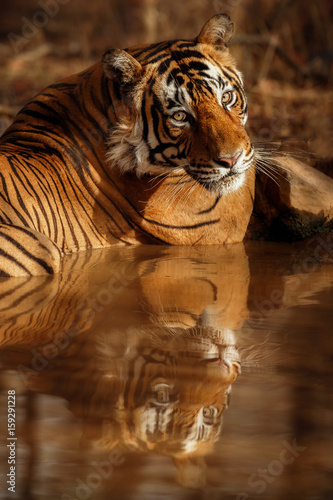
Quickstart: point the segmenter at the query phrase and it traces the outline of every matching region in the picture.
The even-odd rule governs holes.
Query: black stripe
[[[2,211],[2,215],[0,215],[0,224],[11,225],[12,223],[12,222],[8,215],[3,212],[3,210],[0,211]]]
[[[92,205],[79,187],[78,183],[73,179],[68,170],[66,171],[67,177],[67,182],[72,189],[73,193],[84,212],[86,212],[86,207],[78,197],[77,193],[78,189],[82,196],[91,207]],[[49,163],[51,168],[56,174],[62,186],[63,193],[67,198],[72,209],[73,215],[75,215],[73,208],[73,203],[69,196],[68,191],[64,184],[64,178],[60,174],[56,167],[55,162]],[[72,221],[73,217],[70,217],[64,205],[62,205],[62,209],[66,217],[69,230],[74,242],[74,243],[77,248],[79,247],[75,232],[73,226]],[[75,221],[79,226],[88,246],[92,245],[91,244],[86,232],[83,229],[81,224],[79,220],[75,216]],[[56,153],[60,160],[63,165],[66,161],[59,152],[60,151],[49,148],[48,156],[45,159],[43,156],[43,160],[47,160],[50,155],[51,151]],[[63,198],[62,194],[58,190],[59,201]],[[39,198],[36,192],[36,200],[38,201]],[[63,144],[59,143],[62,148],[65,149]],[[48,223],[48,219],[45,213],[45,217]],[[44,211],[43,206],[40,210]],[[51,211],[53,209],[50,207]]]
[[[39,214],[34,206],[32,207],[36,220],[36,224],[34,225],[38,232],[41,232],[41,222]],[[48,230],[48,235],[50,235],[50,227],[48,219],[46,217],[45,221],[46,220],[49,231]],[[45,219],[45,216],[44,217]]]
[[[146,143],[148,146],[148,130],[149,130],[148,126],[148,122],[147,117],[145,112],[146,100],[144,93],[143,95],[141,107],[141,115],[143,122],[143,128],[142,137],[143,139]]]
[[[208,209],[198,212],[197,215],[200,215],[205,214],[210,212],[215,208],[219,201],[220,200],[220,196],[217,196],[215,201]]]
[[[169,66],[172,61],[172,57],[171,59],[169,53],[164,53],[149,61],[149,64],[154,64],[160,61],[162,61],[158,69],[159,74],[163,74],[164,71],[160,72],[161,71],[161,67],[165,64],[166,69],[168,69]]]
[[[58,116],[48,116],[37,111],[26,107],[22,109],[21,114],[22,114],[29,117],[29,116],[33,118],[37,121],[44,121],[48,123],[53,126],[61,125],[61,121]],[[27,122],[29,123],[30,120],[28,118]]]
[[[190,41],[183,41],[183,42],[178,44],[177,47],[180,49],[185,48],[187,49],[195,46],[196,44],[197,46],[197,42],[192,40],[188,40]]]
[[[18,163],[19,159],[15,156],[16,162],[16,166],[14,166],[14,163],[11,158],[9,162],[10,163],[17,180],[21,183],[24,190],[28,191],[26,186],[28,186],[33,194],[34,195],[34,199],[37,203],[40,210],[48,227],[50,233],[50,227],[47,215],[43,204],[41,201],[37,191],[33,186],[29,179],[22,170],[22,168],[28,168],[28,173],[32,172],[31,164],[26,162],[25,165],[22,163]],[[19,203],[23,210],[32,221],[31,215],[29,213],[24,202],[21,197],[14,180],[12,180],[14,188],[16,192]],[[35,212],[38,224],[37,227],[40,231],[40,222],[39,215]],[[18,173],[19,170],[24,178],[24,182]],[[31,196],[31,193],[27,193]]]
[[[235,78],[240,82],[238,83],[241,83],[238,73],[232,68],[229,66],[225,66],[223,67],[229,71],[229,72],[233,74]]]
[[[13,227],[17,230],[21,231],[22,232],[26,235],[32,238],[33,240],[38,241],[38,240],[37,236],[33,234],[29,228],[26,228],[14,225],[15,226],[10,226]]]
[[[63,91],[67,91],[70,93],[72,93],[72,91],[76,86],[77,88],[77,84],[75,83],[72,84],[63,82],[58,82],[60,83],[53,84],[48,86],[46,90],[50,89],[54,89]],[[80,76],[84,76],[85,74],[89,72],[89,70],[87,70],[80,73]]]
[[[2,192],[3,190],[6,196],[8,202],[9,200],[9,196],[7,186],[6,180],[1,172],[0,173],[0,179],[2,183]],[[1,191],[0,190],[0,195],[4,200],[4,196],[3,196]]]
[[[142,60],[147,63],[149,64],[153,62],[155,62],[154,61],[153,57],[165,51],[175,42],[171,41],[167,41],[165,42],[161,42],[144,47],[143,49],[133,50],[130,51],[134,57],[140,61]]]
[[[29,287],[25,293],[20,295],[15,301],[12,301],[8,307],[0,309],[2,313],[8,310],[21,304],[28,297],[32,299],[32,295],[38,296],[39,292],[45,289],[45,284],[43,281],[38,287],[33,289],[33,293]],[[41,296],[38,301],[35,297],[35,300],[30,300],[30,304],[32,301],[32,305],[30,309],[25,309],[25,314],[31,311],[36,311],[38,304],[43,302],[45,299],[45,294],[42,294],[42,298]],[[13,290],[11,290],[6,293],[1,295],[0,299],[9,296],[16,295],[16,291],[23,287],[21,283]]]
[[[54,232],[54,238],[51,239],[57,243],[58,239],[58,223],[54,211],[54,207],[56,207],[59,216],[59,211],[52,188],[51,187],[49,181],[38,169],[35,165],[29,165],[35,176],[39,181],[39,186],[44,196],[44,204],[45,200],[48,205],[50,214],[51,214],[53,226],[52,228]],[[48,157],[44,157],[43,161],[45,165],[49,164]],[[49,224],[48,219],[47,222],[49,230],[49,235],[51,235],[51,228]],[[51,196],[52,197],[53,205],[51,202]],[[36,217],[37,217],[36,211],[35,213]],[[50,179],[54,182],[52,178]]]
[[[202,281],[209,284],[211,287],[213,291],[213,297],[214,297],[212,302],[214,302],[217,300],[218,296],[218,289],[216,285],[210,279],[197,277],[196,279],[199,281]]]
[[[2,237],[11,243],[19,250],[28,258],[36,262],[42,267],[50,274],[53,274],[54,272],[52,267],[48,265],[45,261],[39,258],[34,256],[29,252],[19,243],[11,237],[0,230],[0,236]],[[19,264],[16,260],[14,261],[18,264]]]
[[[25,219],[19,211],[13,206],[11,206],[11,208],[15,213],[15,214],[19,220],[20,218],[21,223],[25,225],[25,226],[29,226],[28,222]],[[5,202],[7,204],[11,205],[8,193],[6,190],[7,197],[7,201],[4,197],[0,191],[0,198],[2,198]],[[5,181],[3,179],[4,184],[6,185]],[[1,173],[0,175],[1,177]]]
[[[25,266],[19,262],[13,257],[0,248],[0,255],[5,258],[13,262],[19,267],[25,271],[26,273],[31,275],[31,274]],[[10,276],[7,272],[0,269],[0,277],[10,277]],[[0,234],[1,236],[1,232]]]
[[[63,235],[66,233],[63,222],[63,217],[59,211],[59,205],[56,201],[53,191],[57,193],[59,201],[63,200],[62,199],[62,195],[59,190],[58,186],[54,179],[51,176],[51,180],[53,184],[53,189],[50,185],[50,191],[52,194],[54,202],[53,207],[52,207],[47,196],[46,198],[49,205],[52,216],[53,221],[57,224],[56,220],[56,216],[54,212],[54,208],[56,208],[59,223],[61,224]],[[66,189],[63,180],[54,163],[50,161],[48,156],[44,156],[43,160],[55,173],[64,193],[66,193]],[[55,151],[57,156],[61,159],[63,158],[58,151],[51,148],[50,153],[51,159]],[[43,182],[47,182],[44,177],[37,168],[36,165],[31,165],[32,170],[37,170],[38,174],[42,175],[43,179]],[[63,210],[69,227],[70,227],[70,223],[67,211]],[[38,178],[36,172],[33,174]],[[74,242],[78,241],[74,237]],[[61,206],[62,210],[64,207],[62,204]],[[57,229],[55,234],[58,235]],[[56,238],[56,244],[58,242]]]
[[[195,229],[201,227],[210,225],[215,224],[220,222],[220,218],[209,221],[204,222],[191,225],[186,225],[182,226],[182,225],[177,226],[173,225],[165,224],[149,219],[143,217],[144,220],[154,225],[161,227],[169,228],[174,229]]]
[[[171,54],[174,60],[178,62],[183,60],[184,59],[192,58],[196,58],[201,60],[206,58],[202,53],[196,50],[188,49],[190,50],[182,50],[184,51],[178,50],[172,50]]]
[[[167,83],[168,87],[173,81],[177,87],[178,87],[184,84],[185,81],[181,73],[181,69],[177,67],[177,68],[172,69],[169,74],[167,79]],[[182,71],[182,73],[187,73],[184,71]]]
[[[158,128],[160,119],[160,114],[163,113],[163,108],[161,103],[155,94],[154,93],[153,99],[153,103],[150,108],[152,121],[153,125],[153,128],[156,139],[160,142],[159,132]]]

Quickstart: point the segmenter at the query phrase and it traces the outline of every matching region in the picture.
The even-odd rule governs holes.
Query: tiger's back
[[[254,185],[254,153],[244,128],[247,111],[242,81],[225,46],[231,35],[232,25],[226,16],[214,16],[194,41],[179,40],[107,52],[102,61],[83,72],[47,88],[22,110],[0,141],[0,230],[1,276],[48,274],[60,271],[62,254],[89,248],[101,248],[116,244],[157,243],[189,245],[238,242],[243,239],[252,210]]]

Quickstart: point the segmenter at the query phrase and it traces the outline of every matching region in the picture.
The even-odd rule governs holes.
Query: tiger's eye
[[[218,414],[218,410],[216,407],[212,406],[207,406],[202,409],[202,413],[204,422],[206,425],[213,425]]]
[[[168,383],[162,382],[157,382],[152,385],[152,400],[153,404],[158,405],[167,405],[171,402],[172,396],[173,385],[169,385]]]
[[[187,116],[186,112],[182,111],[176,111],[172,116],[174,120],[182,122],[182,121],[186,121],[187,117]]]
[[[227,92],[225,92],[222,96],[222,100],[221,98],[222,104],[226,105],[230,103],[233,97],[233,92],[229,91]]]
[[[169,392],[161,389],[162,390],[158,390],[156,394],[156,398],[158,402],[163,404],[164,403],[168,403],[169,401]]]
[[[203,410],[203,413],[204,417],[210,417],[212,412],[211,413],[211,409],[209,407],[205,407]]]

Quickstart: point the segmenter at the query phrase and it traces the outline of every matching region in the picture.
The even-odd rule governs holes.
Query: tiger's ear
[[[143,73],[143,67],[138,61],[125,51],[120,49],[109,49],[103,56],[102,61],[102,65],[104,73],[109,79],[115,80],[122,85],[132,84],[139,80]]]
[[[199,43],[203,43],[213,45],[217,48],[221,48],[228,43],[232,36],[234,31],[234,25],[227,14],[218,14],[211,18],[203,27],[199,35],[196,40]]]

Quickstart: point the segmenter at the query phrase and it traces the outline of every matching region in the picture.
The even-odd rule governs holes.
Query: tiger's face
[[[141,331],[132,331],[131,338],[135,337],[138,342],[134,349],[128,349],[124,358],[118,358],[115,364],[110,363],[110,354],[114,338],[103,336],[98,344],[98,362],[100,380],[95,384],[93,404],[89,411],[96,416],[103,406],[104,417],[90,429],[90,419],[84,423],[84,434],[81,442],[83,446],[111,449],[119,442],[129,449],[168,455],[180,460],[187,457],[204,456],[211,451],[221,432],[224,412],[228,407],[231,388],[240,371],[240,360],[233,331],[225,329],[197,327],[189,330],[174,330],[171,337],[168,331],[152,330],[147,338]],[[87,403],[73,396],[71,406],[76,415],[87,414]],[[105,398],[105,390],[112,398]],[[102,406],[98,406],[102,400]]]
[[[113,81],[117,91],[129,105],[123,117],[111,132],[109,158],[117,165],[121,172],[135,172],[138,176],[147,175],[152,176],[175,175],[185,182],[195,181],[207,189],[220,195],[225,192],[237,190],[246,180],[246,173],[253,163],[254,151],[244,127],[247,119],[247,105],[241,77],[225,45],[232,35],[233,26],[227,16],[221,15],[214,17],[205,25],[200,34],[194,41],[181,40],[131,48],[126,51],[115,50],[105,53],[103,61],[104,73]]]
[[[132,425],[125,433],[127,440],[137,447],[175,456],[181,456],[196,453],[205,454],[211,450],[221,431],[224,410],[228,407],[231,384],[235,381],[240,370],[240,361],[232,330],[220,332],[220,336],[214,340],[206,333],[211,329],[194,329],[186,332],[186,336],[173,342],[173,351],[151,350],[145,357],[145,371],[146,375],[143,379],[144,391],[142,386],[133,392],[128,411]],[[138,360],[138,364],[142,367],[142,361]]]

